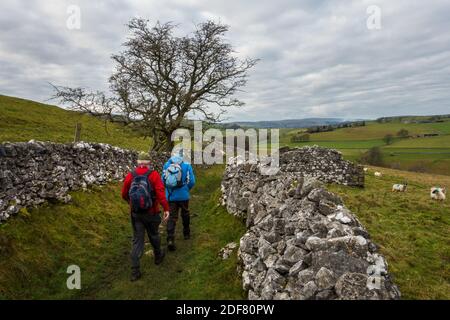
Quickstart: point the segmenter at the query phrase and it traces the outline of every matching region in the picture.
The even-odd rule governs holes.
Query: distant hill
[[[405,115],[401,116],[383,117],[376,119],[376,122],[381,123],[385,123],[398,122],[407,124],[412,123],[432,123],[449,121],[450,119],[450,114],[444,114],[442,115],[435,115],[417,116]]]
[[[225,128],[234,128],[238,127],[247,128],[251,127],[252,128],[306,128],[310,127],[327,125],[340,123],[349,121],[350,120],[339,118],[307,118],[303,119],[276,120],[266,121],[253,121],[231,122],[221,124]]]
[[[347,123],[364,120],[369,121],[368,119],[354,119],[332,118],[306,118],[302,119],[271,120],[267,121],[240,121],[220,123],[219,126],[223,128],[268,128],[284,128],[288,129],[307,128],[322,126],[333,125],[343,123]],[[408,115],[387,117],[382,117],[374,120],[379,123],[385,123],[398,122],[407,124],[410,123],[427,123],[444,122],[450,120],[450,114],[445,114],[443,115],[415,116]]]

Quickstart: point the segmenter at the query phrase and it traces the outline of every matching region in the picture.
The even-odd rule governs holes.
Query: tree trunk
[[[161,134],[157,136],[152,138],[154,142],[152,148],[153,151],[159,151],[159,152],[163,151],[167,152],[171,152],[174,146],[173,140],[172,142],[171,139],[171,135],[163,136],[165,135]]]

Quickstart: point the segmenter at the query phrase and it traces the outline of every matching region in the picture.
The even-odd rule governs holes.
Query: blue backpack
[[[164,179],[166,187],[173,189],[174,188],[178,188],[182,186],[183,186],[182,175],[182,171],[181,164],[175,163],[171,163],[167,169],[165,171],[164,175]]]
[[[134,171],[132,172],[133,178],[130,188],[129,192],[129,196],[131,207],[132,212],[137,213],[146,213],[153,205],[153,188],[148,180],[151,170],[148,170],[145,174],[139,175]]]

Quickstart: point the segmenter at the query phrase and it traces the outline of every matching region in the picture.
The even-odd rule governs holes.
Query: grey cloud
[[[191,31],[194,24],[209,18],[218,19],[230,25],[229,38],[240,57],[248,56],[261,59],[260,63],[251,71],[247,88],[239,96],[247,105],[241,109],[230,109],[229,116],[230,120],[262,120],[306,117],[310,116],[371,117],[401,114],[449,113],[450,23],[446,14],[450,8],[448,1],[437,0],[430,3],[418,0],[330,1],[297,0],[265,1],[197,1],[193,0],[145,1],[134,0],[124,1],[53,0],[19,1],[3,0],[0,7],[0,93],[45,101],[52,93],[47,81],[63,85],[90,87],[94,89],[106,90],[108,76],[113,66],[109,55],[118,51],[127,34],[125,23],[135,15],[154,20],[179,22],[179,33]],[[366,29],[366,7],[373,3],[382,9],[382,29],[374,31]],[[68,30],[65,26],[67,16],[66,9],[69,4],[80,5],[82,20],[82,30]]]

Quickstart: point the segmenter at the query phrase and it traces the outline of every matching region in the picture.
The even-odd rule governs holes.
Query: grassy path
[[[219,189],[223,167],[215,167],[198,173],[198,183],[194,189],[191,202],[192,226],[192,239],[187,241],[182,239],[181,227],[177,226],[177,251],[167,253],[164,263],[158,267],[153,264],[153,258],[150,244],[146,246],[147,253],[142,260],[143,278],[133,284],[129,280],[129,270],[128,256],[122,259],[120,271],[117,277],[104,288],[94,292],[91,297],[100,298],[127,299],[239,299],[243,298],[240,281],[236,271],[236,256],[226,261],[218,259],[217,254],[223,246],[232,241],[238,241],[245,231],[243,224],[225,211],[222,207],[218,207]],[[162,239],[165,246],[165,231],[162,227]]]
[[[191,204],[193,238],[184,242],[178,229],[177,241],[178,249],[175,253],[170,252],[162,265],[155,267],[151,254],[143,255],[142,262],[143,278],[133,284],[129,280],[130,270],[129,255],[131,244],[131,230],[127,204],[120,199],[120,184],[110,185],[87,192],[74,192],[72,204],[48,204],[28,211],[24,210],[16,217],[0,226],[0,299],[204,299],[243,299],[240,280],[236,271],[236,257],[223,261],[217,257],[218,251],[229,242],[238,240],[245,231],[243,223],[226,212],[224,208],[217,206],[223,167],[218,166],[205,170],[197,170],[198,183],[194,189]],[[81,267],[82,290],[68,290],[66,286],[67,267],[73,263]],[[151,253],[151,248],[148,244],[146,251]],[[165,235],[163,230],[163,245],[165,245]]]

